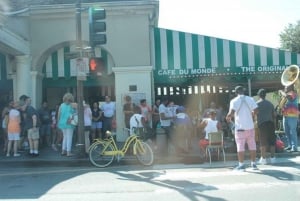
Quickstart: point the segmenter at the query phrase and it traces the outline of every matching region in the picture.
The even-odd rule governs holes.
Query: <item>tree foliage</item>
[[[287,50],[294,52],[300,53],[300,20],[295,24],[289,24],[289,25],[285,27],[284,31],[280,33],[280,38],[281,48]]]

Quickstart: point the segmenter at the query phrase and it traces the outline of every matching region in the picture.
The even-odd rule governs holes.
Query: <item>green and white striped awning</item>
[[[154,46],[153,50],[154,78],[156,83],[164,83],[169,82],[177,78],[184,79],[195,78],[203,76],[220,75],[258,74],[281,73],[288,66],[292,64],[300,65],[300,54],[290,52],[256,45],[243,43],[211,37],[158,28],[153,28],[153,36]]]
[[[75,45],[70,47],[65,47],[57,50],[52,53],[48,58],[44,64],[43,71],[43,72],[46,78],[51,78],[54,80],[61,78],[69,79],[72,77],[76,77],[77,75],[76,63],[76,59],[66,59],[65,57],[66,53],[74,52],[76,49]],[[112,65],[112,59],[110,59],[110,55],[104,50],[99,48],[95,48],[95,53],[97,57],[102,57],[106,63],[106,65],[111,67]]]

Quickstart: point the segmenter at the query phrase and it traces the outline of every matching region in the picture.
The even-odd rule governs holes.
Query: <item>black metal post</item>
[[[83,80],[77,78],[77,89],[78,115],[78,122],[77,135],[78,141],[77,145],[78,151],[78,157],[84,157],[85,153],[84,130],[83,101]],[[81,58],[83,55],[82,38],[81,19],[81,0],[78,0],[76,4],[76,32],[77,48],[79,49]]]

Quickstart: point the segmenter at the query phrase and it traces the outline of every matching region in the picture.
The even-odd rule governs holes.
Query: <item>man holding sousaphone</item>
[[[296,65],[292,65],[288,67],[284,70],[284,71],[281,78],[281,82],[285,87],[284,92],[283,90],[279,90],[280,95],[281,93],[282,98],[280,102],[279,107],[281,108],[283,117],[283,125],[284,131],[288,139],[288,145],[285,149],[288,151],[293,152],[297,152],[298,150],[297,127],[299,111],[298,110],[298,96],[297,91],[299,91],[300,90],[298,77],[299,79],[299,67]]]

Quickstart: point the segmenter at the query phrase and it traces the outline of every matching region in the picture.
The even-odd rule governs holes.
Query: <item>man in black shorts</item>
[[[265,99],[266,95],[266,93],[265,89],[260,89],[257,94],[260,98],[257,102],[258,107],[257,122],[259,130],[260,146],[261,153],[261,157],[259,161],[260,164],[267,164],[266,155],[266,151],[268,146],[270,147],[270,151],[271,155],[270,162],[273,163],[275,162],[275,145],[276,141],[275,130],[275,121],[276,115],[275,110],[273,104],[269,101]]]

